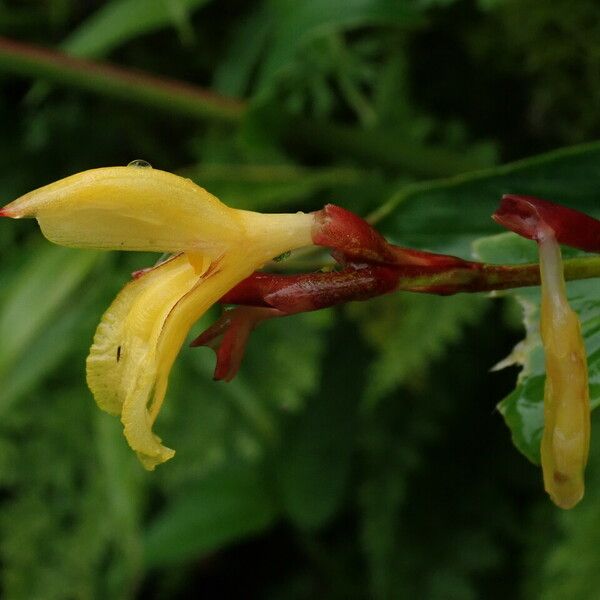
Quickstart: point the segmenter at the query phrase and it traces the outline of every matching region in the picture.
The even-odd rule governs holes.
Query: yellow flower
[[[590,405],[586,353],[580,329],[579,319],[568,303],[565,286],[560,249],[552,230],[547,229],[539,239],[540,267],[542,286],[542,298],[540,328],[544,347],[546,370],[544,401],[545,423],[541,446],[541,459],[545,489],[557,506],[567,509],[576,505],[584,494],[584,473],[589,451],[590,429]]]
[[[87,382],[99,407],[112,414],[120,415],[126,439],[146,468],[151,469],[174,456],[174,451],[164,446],[152,428],[164,399],[171,367],[192,325],[226,292],[274,257],[289,250],[312,244],[313,215],[304,213],[267,215],[229,208],[212,195],[189,180],[159,170],[129,166],[96,169],[77,174],[28,193],[0,210],[0,216],[36,218],[45,236],[57,244],[82,248],[168,252],[177,254],[126,285],[103,316],[96,332],[87,362]]]

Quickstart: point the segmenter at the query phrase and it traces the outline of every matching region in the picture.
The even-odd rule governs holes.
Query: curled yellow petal
[[[546,377],[544,399],[544,411],[545,423],[541,446],[541,458],[545,489],[555,504],[564,509],[573,508],[584,495],[584,473],[589,451],[590,422],[589,390],[586,354],[578,317],[568,304],[562,267],[560,248],[552,232],[547,232],[539,241],[541,278],[542,282],[541,333],[545,352]]]
[[[217,261],[203,274],[199,274],[186,255],[182,254],[158,266],[126,285],[105,314],[97,330],[87,362],[87,376],[88,384],[100,408],[114,414],[120,414],[127,440],[146,468],[150,469],[172,457],[175,451],[163,446],[151,429],[164,399],[171,367],[190,328],[215,301],[252,268],[237,255]]]
[[[161,357],[157,354],[156,345],[169,314],[182,296],[192,289],[199,277],[184,255],[180,255],[145,273],[142,277],[127,284],[105,313],[98,327],[87,361],[87,382],[99,407],[112,414],[121,415],[125,426],[125,434],[129,443],[145,465],[149,468],[172,457],[173,451],[161,445],[160,439],[151,432],[153,420],[148,406],[155,383]]]
[[[95,336],[87,362],[87,381],[99,407],[113,414],[120,414],[126,439],[145,467],[151,470],[159,464],[173,457],[174,451],[162,445],[160,438],[153,433],[152,428],[163,402],[167,389],[169,374],[175,359],[192,325],[228,290],[255,270],[257,265],[239,248],[212,262],[205,272],[199,274],[197,255],[191,263],[187,254],[181,254],[161,264],[125,286],[103,317]]]

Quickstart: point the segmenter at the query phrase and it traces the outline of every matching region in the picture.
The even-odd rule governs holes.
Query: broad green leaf
[[[398,192],[372,216],[379,230],[392,240],[405,245],[457,254],[465,257],[469,257],[471,243],[482,236],[498,233],[502,230],[490,218],[504,193],[528,194],[565,204],[594,215],[599,215],[598,190],[600,186],[600,142],[570,147],[502,166],[437,181],[409,185]]]
[[[227,465],[202,479],[192,488],[185,490],[179,497],[173,498],[162,512],[150,523],[145,540],[145,553],[146,565],[150,567],[167,565],[197,559],[209,552],[259,532],[271,525],[278,515],[261,471],[248,464],[240,465]]]
[[[512,433],[513,440],[518,449],[534,463],[539,463],[539,449],[543,426],[543,400],[545,375],[542,344],[539,332],[540,293],[538,288],[523,288],[507,292],[515,297],[522,307],[524,316],[526,338],[514,351],[505,364],[521,364],[523,368],[519,375],[516,388],[498,407]],[[566,286],[570,304],[579,316],[588,357],[591,408],[596,408],[600,403],[600,279],[571,281]],[[489,262],[517,263],[537,261],[536,243],[524,240],[513,234],[502,234],[480,240],[475,245],[476,254],[482,260]]]
[[[170,25],[182,27],[189,13],[207,4],[211,0],[129,0],[112,0],[101,5],[99,9],[70,34],[68,38],[61,44],[62,49],[68,53],[78,57],[97,58],[104,56],[117,47],[133,38]]]

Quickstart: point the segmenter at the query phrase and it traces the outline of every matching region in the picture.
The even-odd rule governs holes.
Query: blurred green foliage
[[[144,472],[127,446],[117,422],[97,410],[85,385],[84,360],[98,319],[131,271],[155,262],[155,256],[103,254],[60,249],[43,242],[34,222],[1,222],[0,313],[0,588],[5,599],[49,599],[233,597],[290,600],[316,598],[349,599],[597,598],[598,500],[600,493],[600,446],[593,442],[586,499],[576,510],[563,515],[545,499],[538,470],[515,450],[495,405],[513,390],[517,369],[489,373],[524,334],[515,323],[513,294],[494,302],[481,295],[444,298],[400,294],[361,304],[269,322],[254,333],[241,373],[229,385],[210,381],[215,358],[205,349],[184,349],[174,369],[158,429],[178,451],[175,459],[152,474]],[[66,66],[8,53],[0,38],[0,195],[6,202],[37,186],[87,168],[124,164],[137,157],[192,178],[234,206],[259,210],[310,210],[331,201],[373,218],[392,241],[469,257],[473,246],[489,260],[522,262],[531,249],[511,237],[487,238],[498,230],[488,218],[502,192],[534,193],[597,213],[599,145],[593,143],[502,166],[496,165],[598,137],[597,91],[599,6],[594,1],[541,3],[512,0],[211,0],[89,0],[0,0],[0,35],[198,85],[241,101],[226,105],[155,82],[120,88],[92,71],[68,72]],[[540,395],[538,388],[530,417],[515,425],[507,416],[540,376],[539,348],[530,330],[526,356],[530,373],[502,405],[518,447],[534,459]],[[577,283],[592,351],[597,341],[597,282]],[[280,270],[318,269],[324,257],[305,253],[272,266]],[[534,291],[516,294],[531,303]]]

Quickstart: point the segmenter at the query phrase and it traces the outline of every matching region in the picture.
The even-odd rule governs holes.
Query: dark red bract
[[[510,230],[524,237],[538,241],[543,233],[544,227],[550,227],[559,243],[590,252],[600,252],[600,221],[588,215],[574,209],[530,196],[510,195],[504,195],[498,210],[491,216],[495,221]]]

